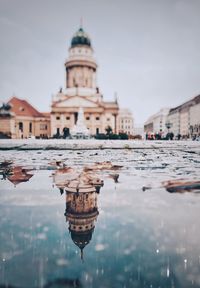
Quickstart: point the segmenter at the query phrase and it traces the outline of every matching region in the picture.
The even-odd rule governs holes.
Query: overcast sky
[[[151,115],[163,107],[173,107],[195,96],[200,93],[200,0],[33,0],[0,0],[0,97],[1,101],[7,101],[14,93],[17,97],[29,100],[35,107],[42,111],[50,111],[51,95],[57,92],[60,86],[65,86],[65,75],[64,62],[68,55],[68,50],[72,36],[80,26],[80,19],[83,18],[83,27],[90,36],[98,64],[98,85],[106,100],[114,99],[114,93],[117,92],[119,102],[121,107],[127,107],[132,110],[136,123],[142,123]]]

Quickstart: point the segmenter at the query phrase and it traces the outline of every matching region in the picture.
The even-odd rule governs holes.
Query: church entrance
[[[64,127],[63,130],[63,138],[65,139],[70,135],[70,131],[68,127]]]

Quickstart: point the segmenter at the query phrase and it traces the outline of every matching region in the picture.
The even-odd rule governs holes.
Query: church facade
[[[85,125],[88,128],[91,135],[95,135],[101,133],[105,133],[105,130],[109,125],[112,129],[113,133],[118,133],[118,114],[119,108],[117,100],[110,102],[104,101],[103,96],[97,85],[96,76],[98,67],[93,55],[94,52],[91,44],[91,40],[81,27],[73,36],[69,50],[69,57],[65,63],[66,77],[66,87],[62,89],[55,95],[53,97],[51,108],[51,136],[56,135],[69,135],[71,130],[77,122],[79,108],[83,108]]]

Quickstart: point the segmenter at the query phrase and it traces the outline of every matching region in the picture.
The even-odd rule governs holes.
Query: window
[[[32,133],[32,122],[30,122],[29,125],[29,133]]]
[[[90,120],[90,119],[89,115],[87,118],[86,116],[86,120]]]
[[[66,120],[70,120],[70,117],[68,116],[67,115]]]
[[[96,134],[99,134],[99,128],[96,128]]]
[[[58,116],[57,115],[56,120],[60,120],[60,117]]]
[[[101,119],[98,117],[96,117],[97,122],[99,120]]]
[[[107,121],[110,121],[110,118],[107,118]]]
[[[19,129],[22,133],[23,131],[23,123],[21,122],[19,122]]]
[[[47,124],[42,123],[41,125],[40,123],[40,130],[47,130]]]

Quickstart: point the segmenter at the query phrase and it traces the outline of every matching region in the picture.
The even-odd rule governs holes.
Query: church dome
[[[79,28],[79,29],[74,35],[71,42],[71,47],[74,47],[78,45],[83,45],[91,47],[91,42],[89,37],[85,32],[83,29],[84,28]]]
[[[87,231],[82,232],[74,231],[71,230],[71,237],[73,241],[80,249],[84,249],[85,246],[88,245],[92,238],[93,230],[94,232],[94,226],[93,228]]]

